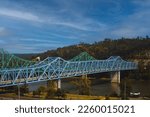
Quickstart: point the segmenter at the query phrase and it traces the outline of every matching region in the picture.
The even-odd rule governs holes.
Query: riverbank
[[[38,96],[33,96],[32,93],[26,94],[24,96],[20,96],[20,97],[14,93],[7,93],[5,94],[0,94],[0,99],[3,100],[19,100],[19,98],[22,100],[106,100],[106,97],[104,96],[92,96],[84,95],[70,94],[65,94],[67,95],[63,98],[58,97],[56,96],[50,99],[45,99],[45,94]],[[109,99],[116,100],[120,99],[121,98],[115,97],[109,97]]]
[[[17,95],[13,93],[7,93],[5,94],[0,94],[0,100],[121,100],[121,99],[120,97],[116,97],[100,96],[94,96],[84,95],[70,94],[66,94],[65,98],[61,98],[56,96],[50,99],[45,99],[45,94],[38,96],[33,96],[32,93],[26,94],[24,96],[20,96],[20,97]],[[138,97],[134,98],[136,97],[132,98],[134,97],[129,97],[128,100],[150,100],[150,98],[148,97]]]

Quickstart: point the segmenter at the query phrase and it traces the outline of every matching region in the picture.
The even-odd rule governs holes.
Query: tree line
[[[30,59],[32,59],[38,56],[40,56],[41,60],[45,59],[45,58],[50,56],[55,57],[61,57],[67,60],[68,60],[81,53],[85,51],[97,59],[105,59],[111,56],[121,56],[122,58],[129,59],[149,59],[150,57],[150,40],[149,36],[144,37],[128,38],[114,39],[107,38],[102,41],[95,42],[91,44],[87,43],[81,42],[78,44],[64,47],[55,49],[56,50],[49,50],[45,52],[33,55],[30,55],[28,57],[30,56]]]

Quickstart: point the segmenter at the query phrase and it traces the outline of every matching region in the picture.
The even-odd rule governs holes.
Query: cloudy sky
[[[150,35],[150,0],[0,0],[0,47],[12,53],[33,53],[42,52],[48,50],[73,44],[77,44],[81,42],[87,42],[91,43],[95,41],[99,41],[105,38],[114,38],[112,39],[123,37],[132,37]]]

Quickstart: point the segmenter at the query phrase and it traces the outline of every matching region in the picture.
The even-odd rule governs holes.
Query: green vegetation
[[[29,93],[29,89],[27,84],[26,83],[20,87],[20,95],[22,96],[28,93]]]
[[[44,98],[49,99],[54,99],[56,97],[59,99],[65,99],[66,97],[66,95],[64,91],[60,89],[57,89],[57,85],[56,81],[50,80],[52,81],[47,81],[47,88],[46,97]]]
[[[50,80],[51,81],[47,81],[47,90],[46,99],[49,99],[54,98],[55,94],[57,90],[57,85],[56,81]]]
[[[37,95],[40,96],[44,94],[44,92],[45,94],[47,90],[45,86],[41,86],[35,91],[33,91],[33,97],[36,97]]]
[[[130,38],[123,38],[115,40],[110,39],[106,39],[103,41],[96,42],[92,44],[82,43],[75,45],[65,47],[56,49],[57,50],[49,50],[46,52],[36,55],[41,57],[41,59],[43,59],[49,56],[59,56],[67,60],[69,60],[78,55],[82,52],[86,52],[85,51],[94,57],[94,58],[99,59],[103,59],[107,58],[111,56],[117,55],[120,56],[125,59],[149,59],[150,57],[150,39],[147,35],[144,39],[144,37]],[[35,55],[31,57],[35,58]]]
[[[78,91],[79,95],[90,95],[91,83],[91,81],[87,78],[88,77],[84,75],[80,78],[79,78],[74,79],[74,81],[70,82],[75,85]]]
[[[10,93],[15,93],[17,95],[23,96],[28,93],[29,93],[28,83],[27,85],[26,83],[23,85],[18,85],[20,86],[16,85],[18,86],[12,86],[3,88],[4,91],[5,89],[5,92]],[[20,93],[20,94],[17,93],[21,92]]]

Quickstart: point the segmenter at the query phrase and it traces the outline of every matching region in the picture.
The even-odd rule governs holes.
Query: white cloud
[[[5,41],[4,40],[0,40],[0,44],[5,44]]]
[[[9,31],[4,28],[5,27],[0,27],[0,36],[4,36],[9,34]]]
[[[144,7],[146,7],[150,6],[150,0],[133,0],[132,2],[137,5]]]
[[[0,8],[0,14],[1,16],[5,16],[15,19],[20,20],[31,21],[31,23],[34,22],[50,25],[62,26],[75,29],[85,31],[98,31],[105,28],[107,26],[104,23],[98,22],[94,20],[81,16],[80,17],[76,16],[76,18],[72,18],[69,20],[64,19],[63,15],[62,13],[59,17],[58,14],[49,14],[46,16],[45,16],[41,14],[41,16],[39,16],[34,13],[23,11],[16,10],[7,8]]]
[[[59,41],[51,40],[47,40],[34,38],[22,38],[24,39],[19,39],[19,41],[24,41],[30,43],[34,43],[32,42],[37,43],[46,43],[44,44],[51,43],[55,44],[58,43],[62,43]]]
[[[96,31],[99,29],[90,27],[82,22],[81,23],[77,22],[67,22],[55,21],[57,22],[53,22],[53,24],[58,25],[59,25],[72,28],[85,31]]]
[[[149,34],[150,33],[149,28],[150,30],[150,21],[149,23],[150,15],[150,9],[145,8],[141,9],[140,8],[136,9],[136,12],[130,15],[123,20],[120,24],[115,27],[114,28],[111,32],[111,33],[113,36],[122,37],[129,37],[144,36]]]
[[[131,37],[138,36],[138,33],[136,29],[133,28],[135,27],[129,27],[125,26],[127,27],[121,27],[117,29],[115,29],[115,30],[111,32],[111,34],[116,36],[119,37]]]
[[[17,10],[2,8],[0,10],[0,15],[6,16],[19,19],[31,21],[42,22],[42,20],[37,16],[31,13]]]
[[[4,27],[0,27],[0,33],[4,32],[5,28]]]

